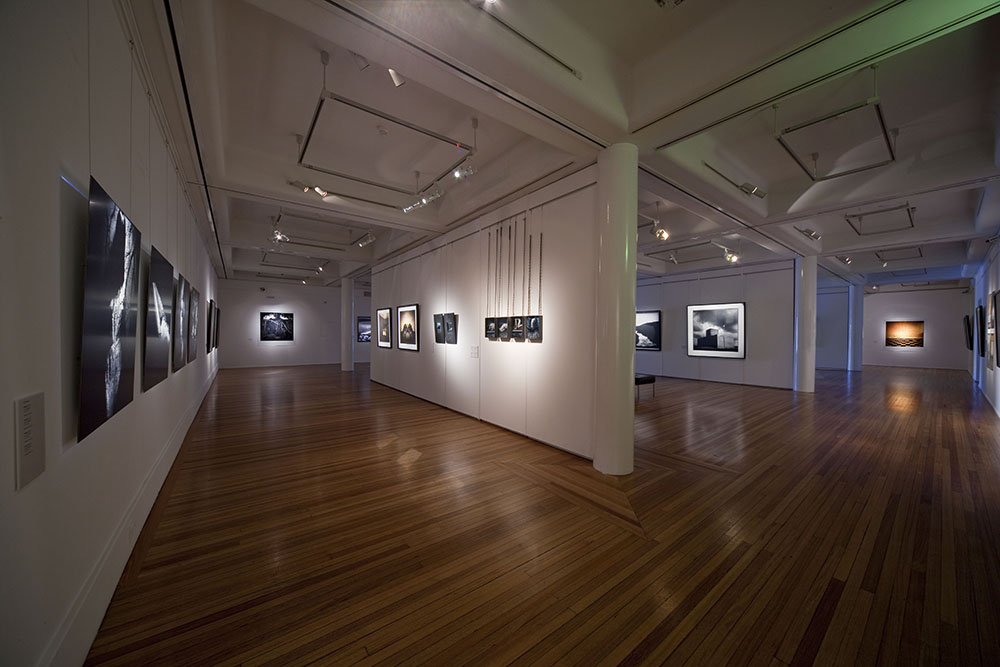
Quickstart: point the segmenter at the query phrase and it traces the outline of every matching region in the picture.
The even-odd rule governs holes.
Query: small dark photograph
[[[190,296],[188,318],[189,322],[188,335],[188,361],[192,362],[196,359],[198,348],[197,342],[199,333],[200,295],[198,291],[192,287],[189,292]]]
[[[210,353],[213,348],[213,329],[215,309],[215,303],[211,298],[206,309],[206,325],[205,329],[206,333],[206,354]]]
[[[141,249],[141,233],[97,182],[91,177],[90,187],[87,255],[84,279],[80,390],[80,410],[78,426],[78,441],[83,439],[133,400],[136,334],[139,303],[139,280]]]
[[[542,317],[537,315],[534,316],[530,315],[525,317],[525,336],[527,341],[532,342],[542,342]]]
[[[392,337],[391,308],[385,308],[376,310],[377,340],[377,346],[383,348],[391,348],[392,344]]]
[[[964,317],[965,337],[967,349],[971,351],[974,350],[973,339],[973,333],[971,319],[969,315],[965,315]]]
[[[402,349],[415,351],[419,351],[418,309],[418,305],[410,305],[397,307],[397,321],[398,331],[397,348]]]
[[[485,319],[485,335],[487,339],[492,340],[497,340],[497,318],[490,317]]]
[[[444,316],[445,343],[450,344],[457,344],[457,316],[453,313],[446,313]]]
[[[435,343],[441,344],[445,344],[444,319],[444,314],[434,314],[433,316],[435,337]]]
[[[173,303],[172,297],[173,283],[173,267],[156,248],[152,246],[147,286],[146,341],[145,345],[143,379],[143,389],[148,390],[166,378],[168,373],[171,338],[171,326]]]
[[[356,326],[357,342],[370,343],[371,337],[371,320],[370,316],[358,316]]]
[[[497,318],[497,335],[499,340],[505,341],[509,341],[511,337],[511,331],[510,322],[512,318],[505,318]]]
[[[175,282],[174,297],[173,340],[172,367],[175,373],[187,363],[187,356],[188,285],[185,279],[180,274]]]
[[[524,316],[513,316],[508,320],[510,320],[511,340],[518,341],[525,341],[525,320]]]
[[[215,311],[214,327],[213,336],[213,348],[218,350],[219,340],[219,334],[221,317],[221,310],[216,304]]]
[[[661,314],[659,310],[655,311],[640,311],[636,313],[635,336],[635,346],[637,350],[660,350]]]
[[[977,306],[976,310],[977,330],[978,353],[980,357],[986,357],[986,324],[985,311],[983,306]]]
[[[290,313],[260,312],[260,341],[294,341],[293,328],[293,321],[294,315]]]

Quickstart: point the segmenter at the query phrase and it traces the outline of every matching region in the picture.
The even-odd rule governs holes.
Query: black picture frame
[[[484,334],[487,339],[495,341],[497,340],[497,326],[496,322],[497,318],[493,317],[487,317],[485,320]]]
[[[543,331],[542,328],[543,324],[541,315],[527,315],[525,323],[525,337],[528,342],[542,342]]]
[[[396,310],[397,332],[397,340],[396,349],[419,352],[419,308],[418,304],[410,304],[403,306],[398,306]]]
[[[392,348],[392,308],[381,308],[376,310],[376,337],[377,347],[382,348]]]
[[[636,311],[635,334],[635,347],[637,351],[641,350],[646,351],[661,351],[661,310],[651,310],[649,311]]]
[[[986,331],[985,310],[982,305],[976,307],[977,332],[978,350],[979,357],[986,357]]]
[[[145,341],[143,356],[143,391],[147,391],[168,377],[172,339],[173,299],[173,266],[155,247],[151,247],[150,260],[147,283]]]
[[[974,351],[973,329],[972,326],[971,318],[968,314],[964,316],[965,337],[967,349],[970,351]]]
[[[215,311],[215,316],[213,336],[213,348],[218,350],[219,344],[220,331],[221,321],[221,308],[216,304]]]
[[[213,330],[215,310],[215,304],[214,299],[210,299],[206,311],[206,354],[210,354],[213,348]]]
[[[512,316],[509,318],[510,326],[510,340],[517,342],[523,342],[525,339],[525,318],[522,314],[521,316]]]
[[[510,322],[510,318],[506,317],[496,318],[497,328],[497,334],[498,340],[505,341],[509,341],[511,333]]]
[[[260,312],[260,340],[264,342],[290,342],[294,341],[294,313],[268,312]]]
[[[356,319],[356,342],[365,343],[371,343],[371,316],[358,316]]]
[[[141,259],[141,233],[95,179],[91,178],[90,182],[86,264],[83,279],[83,306],[80,360],[79,410],[77,440],[82,440],[131,402],[134,396],[137,321],[139,316],[139,279]]]
[[[187,364],[187,330],[188,308],[188,284],[184,277],[179,273],[175,281],[172,336],[172,370],[176,373]]]
[[[198,339],[200,324],[200,292],[192,286],[189,291],[189,302],[188,325],[187,336],[188,334],[188,362],[193,362],[197,358],[198,348]]]
[[[435,342],[437,344],[445,344],[444,315],[439,313],[433,315],[434,326]]]
[[[992,295],[993,309],[994,317],[1000,320],[1000,294],[1000,290],[996,290]],[[1000,331],[994,334],[995,355],[997,359],[1000,359]]]
[[[443,315],[444,325],[444,336],[446,344],[457,344],[457,315],[454,313],[446,313]]]

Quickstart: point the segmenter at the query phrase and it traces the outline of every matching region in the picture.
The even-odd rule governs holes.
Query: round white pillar
[[[605,474],[624,475],[633,472],[634,450],[634,384],[638,163],[637,146],[630,144],[615,144],[599,153],[598,160],[596,229],[598,236],[595,324],[595,432],[594,467]]]
[[[864,291],[863,286],[851,284],[849,288],[849,319],[848,362],[847,367],[848,371],[862,371],[863,327],[863,305]]]
[[[341,309],[341,340],[340,349],[341,371],[354,371],[354,343],[355,339],[354,324],[354,280],[350,278],[341,278],[341,293],[340,297]]]
[[[795,258],[795,374],[794,391],[811,393],[815,391],[816,354],[817,269],[817,256]]]

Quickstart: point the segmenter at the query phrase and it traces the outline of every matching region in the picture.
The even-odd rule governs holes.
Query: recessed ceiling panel
[[[414,194],[447,174],[472,153],[466,145],[392,115],[328,93],[321,102],[312,131],[307,137],[302,159],[303,166],[330,174],[408,194]],[[419,183],[414,172],[420,172]]]
[[[908,270],[894,271],[890,272],[892,276],[901,277],[909,277],[926,275],[927,273],[926,269],[920,268],[922,269],[914,269]]]
[[[878,234],[914,228],[913,209],[909,204],[892,208],[847,215],[845,217],[848,223],[859,236]]]
[[[890,249],[876,251],[875,253],[879,260],[886,261],[898,261],[912,259],[918,259],[924,256],[920,247],[914,246],[914,247]]]

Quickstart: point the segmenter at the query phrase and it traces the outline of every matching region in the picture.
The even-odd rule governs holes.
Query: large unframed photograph
[[[87,256],[84,283],[84,299],[81,347],[80,407],[78,426],[78,440],[82,440],[130,402],[133,397],[141,235],[122,211],[96,181],[91,177],[90,188]]]
[[[637,350],[661,350],[661,313],[658,311],[639,311],[636,313],[635,336],[635,346]]]
[[[260,312],[260,341],[294,341],[294,317],[293,313]]]
[[[172,297],[173,283],[173,267],[156,248],[152,246],[151,251],[147,287],[147,297],[143,378],[142,386],[145,391],[167,378],[168,372],[171,339],[171,328],[173,305]]]
[[[745,303],[726,303],[722,304],[688,305],[687,309],[688,345],[688,356],[696,356],[730,358],[745,358],[746,351],[745,340]]]

